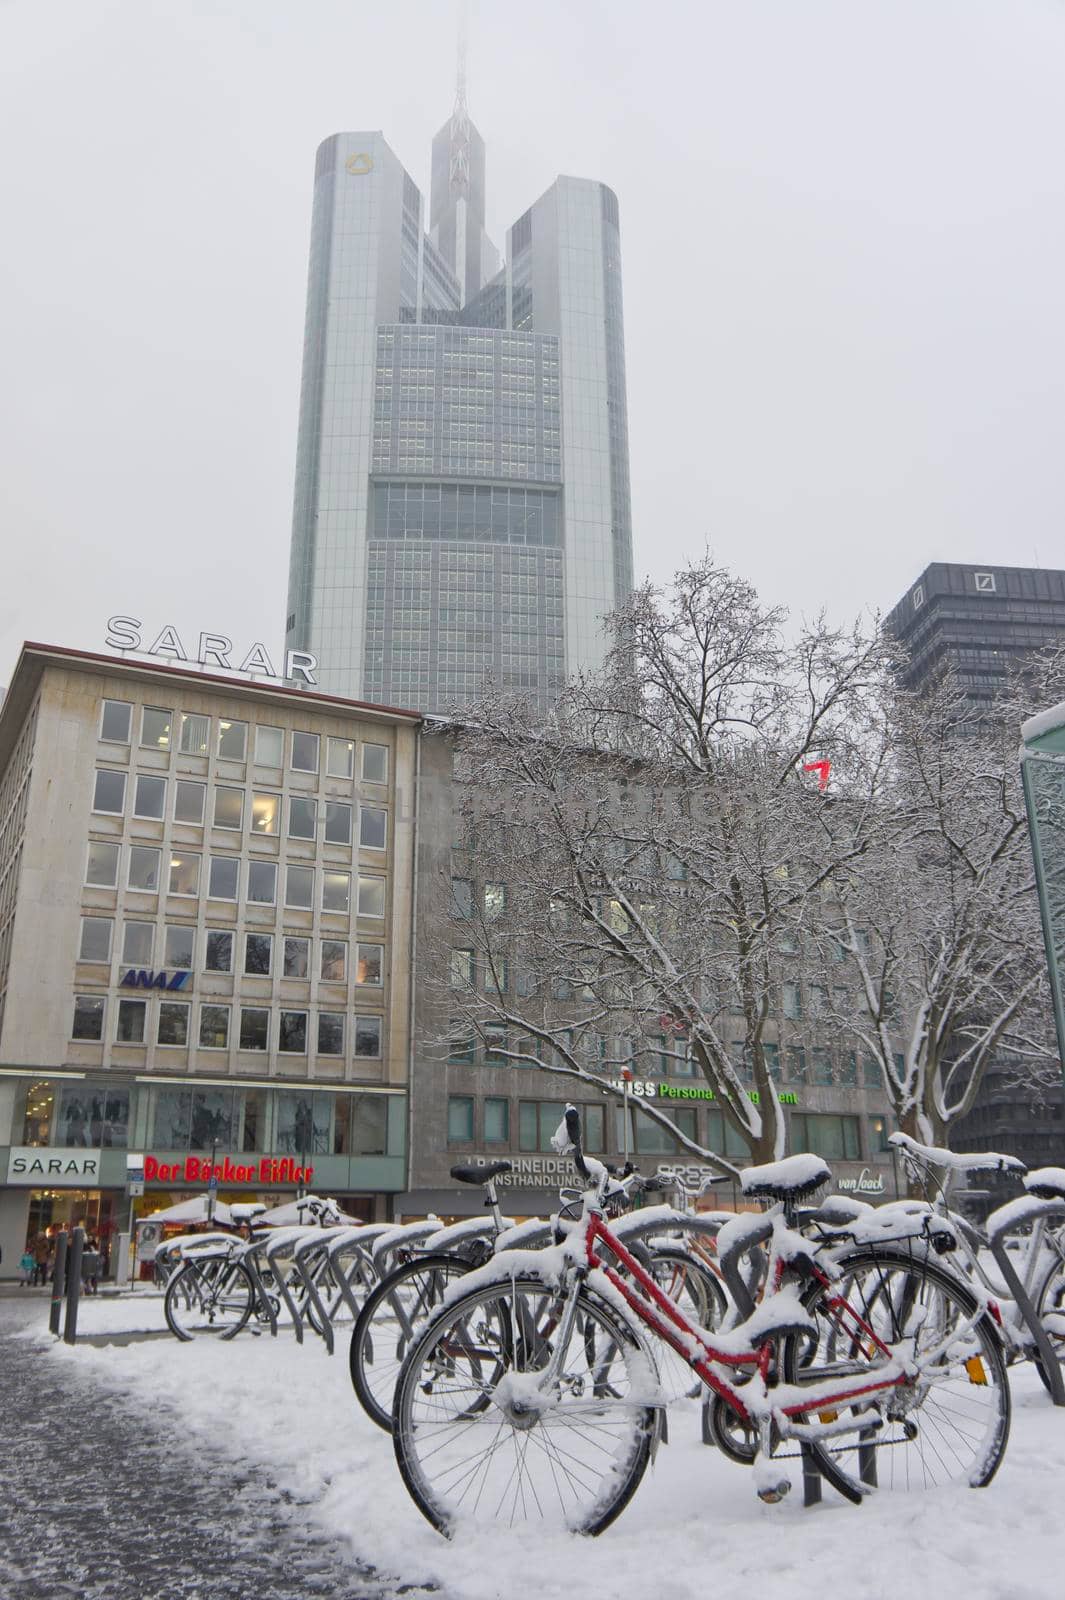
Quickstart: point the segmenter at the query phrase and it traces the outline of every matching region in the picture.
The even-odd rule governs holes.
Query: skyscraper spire
[[[460,8],[458,28],[456,95],[454,107],[450,122],[449,183],[452,194],[467,196],[469,192],[470,156],[469,120],[467,102],[467,37],[468,7],[464,2]]]

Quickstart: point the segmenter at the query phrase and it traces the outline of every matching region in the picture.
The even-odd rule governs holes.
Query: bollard
[[[85,1235],[84,1229],[79,1226],[74,1229],[67,1263],[66,1310],[63,1339],[67,1343],[73,1345],[76,1340],[78,1306],[81,1284],[81,1266]]]
[[[57,1236],[52,1278],[52,1291],[49,1318],[49,1328],[54,1335],[59,1336],[60,1309],[64,1298],[66,1278],[65,1274],[67,1251],[67,1234],[63,1232]]]

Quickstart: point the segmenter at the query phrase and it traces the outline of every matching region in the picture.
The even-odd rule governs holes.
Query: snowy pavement
[[[58,1536],[68,1543],[139,1552],[136,1581],[130,1588],[99,1586],[22,1588],[26,1600],[76,1593],[97,1600],[305,1600],[324,1594],[339,1600],[382,1592],[360,1576],[355,1562],[439,1590],[446,1600],[549,1600],[578,1593],[668,1593],[670,1600],[791,1600],[826,1582],[856,1600],[892,1600],[914,1592],[980,1600],[1059,1600],[1065,1552],[1065,1414],[1051,1407],[1032,1368],[1013,1369],[1014,1423],[1005,1463],[989,1488],[877,1497],[854,1509],[827,1491],[823,1505],[806,1511],[796,1499],[766,1508],[755,1497],[750,1473],[699,1443],[698,1411],[690,1404],[671,1415],[671,1436],[622,1517],[596,1541],[502,1530],[480,1539],[445,1542],[423,1521],[398,1479],[390,1439],[366,1420],[351,1396],[344,1337],[333,1360],[315,1338],[299,1349],[290,1334],[209,1346],[163,1341],[75,1349],[23,1338],[6,1340],[0,1398],[12,1380],[7,1356],[15,1349],[18,1458],[2,1453],[23,1510],[0,1512],[0,1594],[4,1560],[19,1550],[28,1566]],[[60,1384],[72,1394],[71,1415],[58,1433],[52,1396]],[[40,1477],[67,1497],[58,1507]],[[322,1565],[313,1566],[316,1539],[324,1540]]]

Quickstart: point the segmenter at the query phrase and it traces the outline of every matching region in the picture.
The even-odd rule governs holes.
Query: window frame
[[[91,811],[93,815],[123,817],[125,812],[128,784],[128,774],[124,771],[113,768],[95,767],[94,772],[94,782]],[[118,780],[121,788],[121,800],[117,809],[101,805],[99,801],[100,778],[112,778]]]
[[[141,709],[138,748],[170,753],[173,748],[174,722],[174,709],[146,704]],[[150,712],[165,718],[167,730],[165,744],[156,739],[145,739],[145,725],[146,715]]]
[[[211,852],[208,856],[207,890],[205,898],[231,904],[239,901],[241,856],[237,855],[230,856]],[[222,865],[232,863],[234,881],[232,895],[217,893],[214,887],[214,873],[216,863]]]
[[[228,1052],[231,1038],[232,1008],[231,1003],[212,999],[202,1001],[199,1006],[197,1036],[198,1043],[197,1049],[223,1052]],[[206,1043],[204,1039],[204,1014],[207,1010],[225,1013],[225,1043]]]
[[[99,993],[75,992],[70,1024],[69,1038],[74,1043],[102,1043],[106,1024],[107,996]],[[98,1031],[78,1033],[77,1028],[78,1018],[81,1011],[83,1002],[88,1004],[88,1014],[98,1019]]]
[[[268,978],[273,976],[273,967],[275,936],[273,932],[255,929],[244,929],[244,945],[241,977]],[[248,961],[249,940],[258,939],[267,941],[269,953],[267,964],[264,970],[256,970],[249,968]]]
[[[295,730],[291,732],[289,769],[294,772],[298,772],[317,775],[320,768],[320,735],[303,730]],[[299,765],[296,760],[296,745],[297,739],[305,739],[312,740],[314,745],[314,766]]]
[[[98,727],[98,742],[104,742],[128,746],[132,741],[132,719],[133,703],[103,697],[101,701],[101,709]],[[126,712],[126,730],[125,737],[119,738],[108,734],[104,731],[108,707],[117,707],[124,708]]]
[[[91,915],[84,915],[80,918],[78,963],[101,965],[110,964],[114,940],[115,919],[111,917],[98,917]],[[107,929],[107,946],[106,955],[85,955],[85,930],[88,923],[105,925]]]
[[[157,1048],[168,1049],[189,1049],[191,1002],[184,1001],[161,1000],[156,1011],[155,1041]],[[161,1036],[163,1029],[164,1015],[171,1015],[176,1019],[179,1013],[184,1013],[184,1032],[185,1036],[183,1041],[166,1041]]]
[[[161,858],[162,852],[160,847],[135,844],[130,846],[128,853],[126,887],[130,892],[159,895],[161,891]],[[141,886],[132,882],[132,876],[135,857],[153,855],[156,859],[156,883],[154,888]]]
[[[206,784],[200,780],[179,777],[175,779],[172,815],[172,819],[177,825],[203,827],[205,823],[206,807]],[[193,790],[198,790],[200,798],[199,815],[196,820],[178,816],[179,796],[182,790]]]
[[[218,759],[244,763],[247,759],[249,725],[247,721],[219,716],[216,746],[216,754]],[[243,729],[243,737],[240,755],[234,755],[225,753],[222,748],[223,740],[226,733],[236,729]]]
[[[199,899],[202,876],[202,853],[177,849],[172,847],[171,851],[167,892],[168,896],[195,899]],[[192,889],[174,888],[174,873],[180,871],[186,862],[195,862],[195,883]]]
[[[132,817],[144,820],[164,821],[166,816],[167,800],[167,777],[158,774],[137,772],[135,776],[133,791],[133,802]],[[150,785],[158,784],[161,788],[161,803],[158,812],[139,810],[141,784]]]
[[[277,906],[277,879],[278,863],[274,861],[268,861],[260,858],[250,857],[247,862],[246,887],[245,901],[247,905],[265,906]],[[258,868],[272,873],[272,892],[270,898],[263,898],[252,893],[252,883],[253,871]]]

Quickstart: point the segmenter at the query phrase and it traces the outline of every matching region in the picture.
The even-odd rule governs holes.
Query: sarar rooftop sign
[[[163,626],[150,644],[142,644],[142,622],[130,616],[116,615],[108,619],[106,641],[108,648],[122,652],[135,652],[174,661],[217,667],[227,671],[266,677],[279,681],[293,680],[317,687],[318,657],[308,652],[287,650],[283,657],[284,670],[279,674],[265,645],[255,641],[239,661],[240,654],[229,637],[220,634],[200,632],[195,655],[189,654],[176,628],[171,625]]]

